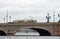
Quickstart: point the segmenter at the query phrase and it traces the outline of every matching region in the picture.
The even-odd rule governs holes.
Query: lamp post
[[[6,21],[7,24],[8,22],[8,10],[7,10]]]
[[[4,24],[5,22],[5,16],[4,18]]]
[[[48,12],[46,17],[47,19],[47,23],[49,23],[49,18],[50,20],[51,16],[50,17]]]
[[[9,18],[11,23],[11,16]]]
[[[30,16],[30,20],[33,20],[33,18],[34,17]]]
[[[59,20],[60,23],[60,14],[58,14]]]

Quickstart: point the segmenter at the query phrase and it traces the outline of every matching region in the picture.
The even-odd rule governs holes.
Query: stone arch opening
[[[22,30],[20,32],[20,30],[15,33],[15,35],[26,36],[39,36],[39,34],[36,30],[30,29],[26,29]]]
[[[42,29],[34,28],[30,28],[37,31],[40,35],[41,36],[51,36],[51,33],[49,31]]]
[[[0,36],[6,36],[6,33],[4,31],[0,30]]]

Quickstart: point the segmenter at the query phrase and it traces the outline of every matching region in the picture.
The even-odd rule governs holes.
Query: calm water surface
[[[60,39],[60,37],[56,36],[52,37],[54,36],[51,37],[50,35],[50,37],[46,36],[41,37],[43,36],[0,36],[0,39]]]

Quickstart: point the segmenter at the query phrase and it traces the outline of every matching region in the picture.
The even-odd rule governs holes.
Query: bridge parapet
[[[21,26],[19,25],[26,26],[30,25],[33,26],[60,26],[60,23],[11,23],[13,24],[9,23],[3,23],[1,24],[0,25],[1,26],[10,26],[11,25],[16,26],[14,25],[19,26],[17,25]]]

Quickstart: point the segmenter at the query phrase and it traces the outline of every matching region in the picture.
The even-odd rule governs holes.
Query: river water
[[[60,37],[54,36],[48,36],[50,37],[46,36],[0,36],[0,39],[60,39]]]

